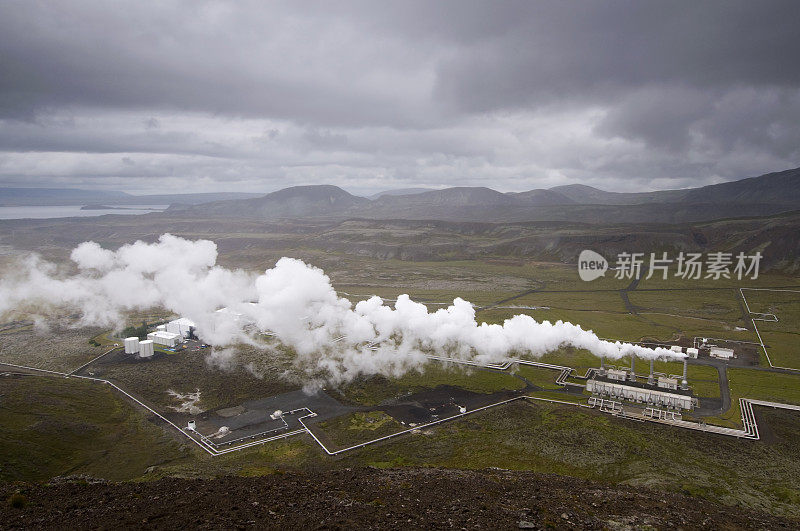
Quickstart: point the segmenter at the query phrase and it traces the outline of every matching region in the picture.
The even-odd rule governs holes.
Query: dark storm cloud
[[[449,1],[316,3],[272,2],[16,2],[0,3],[0,151],[0,181],[26,178],[65,182],[72,175],[109,175],[109,184],[123,177],[143,191],[154,176],[170,175],[208,189],[237,178],[252,189],[271,189],[296,182],[324,181],[363,189],[380,187],[381,178],[397,186],[475,183],[517,190],[581,180],[600,187],[641,189],[702,184],[796,166],[800,161],[800,41],[797,37],[800,1],[640,2],[477,2]]]
[[[391,123],[408,121],[390,89],[385,94],[359,79],[362,68],[358,61],[367,60],[368,75],[374,75],[380,51],[359,47],[357,34],[342,40],[337,15],[305,17],[290,10],[289,5],[252,3],[247,10],[243,4],[179,2],[167,3],[131,2],[124,5],[99,2],[0,3],[0,49],[5,50],[0,59],[2,102],[0,110],[6,117],[31,119],[38,110],[67,105],[152,109],[175,109],[248,116],[287,118],[303,122],[346,125]],[[342,30],[357,31],[357,20],[342,20]],[[400,75],[388,73],[387,84]]]
[[[800,7],[797,2],[656,2],[633,1],[604,3],[570,2],[528,3],[521,22],[509,23],[504,33],[468,43],[477,45],[441,65],[440,94],[456,98],[462,108],[476,110],[521,106],[566,98],[613,100],[619,92],[647,86],[687,86],[704,89],[735,85],[788,87],[797,88],[800,83],[800,70],[793,66],[800,57],[800,42],[797,38],[797,23]]]

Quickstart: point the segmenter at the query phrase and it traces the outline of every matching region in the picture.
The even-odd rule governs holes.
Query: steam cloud
[[[59,272],[57,267],[32,255],[18,272],[0,280],[0,315],[13,310],[52,312],[66,307],[80,311],[84,324],[118,326],[123,311],[161,306],[196,322],[202,338],[220,347],[242,341],[256,343],[260,332],[267,331],[296,352],[296,363],[307,372],[336,385],[363,374],[400,375],[413,368],[420,368],[427,360],[426,354],[440,354],[478,362],[500,362],[512,356],[525,354],[536,357],[564,346],[573,346],[613,360],[630,355],[646,359],[683,357],[665,348],[650,349],[628,343],[602,341],[596,334],[570,322],[538,322],[528,315],[515,315],[501,325],[476,322],[473,305],[458,297],[451,306],[433,312],[402,294],[391,308],[376,296],[354,304],[338,296],[324,272],[299,260],[283,257],[273,268],[258,276],[239,270],[230,270],[217,265],[217,246],[209,240],[190,241],[164,233],[153,245],[140,241],[109,252],[93,242],[81,243],[70,255],[79,272],[70,276]],[[227,314],[215,311],[222,307],[228,308]]]

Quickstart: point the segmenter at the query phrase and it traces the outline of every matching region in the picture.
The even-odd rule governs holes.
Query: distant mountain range
[[[0,188],[0,205],[146,205],[169,204],[167,216],[224,217],[259,220],[304,219],[323,219],[338,220],[352,218],[495,222],[570,221],[592,223],[685,223],[737,217],[766,216],[800,209],[800,168],[751,178],[690,189],[635,193],[608,192],[588,186],[576,184],[516,193],[502,193],[486,187],[455,187],[438,190],[414,188],[382,192],[369,198],[357,196],[333,185],[296,186],[267,194],[215,193],[148,195],[137,196],[122,192],[61,189]]]
[[[109,205],[169,205],[174,203],[191,204],[199,204],[217,200],[235,200],[261,196],[261,194],[231,192],[227,193],[198,193],[176,194],[134,195],[118,191],[100,191],[80,189],[45,188],[0,188],[0,206],[57,206],[98,204]]]
[[[569,185],[517,193],[502,193],[485,187],[458,187],[418,192],[404,190],[379,194],[370,199],[353,195],[335,186],[327,185],[291,187],[256,198],[216,201],[199,206],[173,205],[166,211],[172,215],[182,215],[263,219],[267,220],[311,218],[338,219],[353,218],[501,222],[536,221],[573,221],[595,223],[675,223],[703,221],[726,218],[771,215],[800,209],[800,168],[741,180],[691,189],[636,193],[608,192],[583,185]]]

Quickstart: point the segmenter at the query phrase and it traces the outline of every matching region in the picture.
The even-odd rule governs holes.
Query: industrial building
[[[714,346],[710,347],[710,356],[716,358],[720,359],[729,360],[735,357],[734,351],[731,349]]]
[[[675,345],[670,347],[670,350],[677,353],[683,353],[683,348],[679,346]]]
[[[152,340],[144,340],[139,342],[139,358],[151,358],[154,354],[154,344]]]
[[[165,331],[159,331],[148,333],[147,339],[152,340],[154,344],[168,347],[169,348],[173,348],[183,341],[184,337],[179,334]]]
[[[587,381],[585,389],[595,395],[624,400],[632,401],[650,405],[680,409],[693,409],[697,400],[688,395],[674,393],[612,382],[608,382],[592,379]]]
[[[691,347],[687,347],[686,352],[687,356],[690,358],[696,359],[698,357],[699,353],[699,349]]]
[[[628,378],[628,372],[624,370],[614,369],[608,369],[605,373],[605,375],[608,379],[618,381],[626,381]]]
[[[674,378],[664,377],[666,376],[660,376],[657,381],[657,387],[672,390],[678,390],[678,380]]]
[[[166,331],[175,334],[179,334],[183,338],[191,338],[194,333],[196,326],[194,322],[186,318],[183,317],[169,322],[165,325]]]

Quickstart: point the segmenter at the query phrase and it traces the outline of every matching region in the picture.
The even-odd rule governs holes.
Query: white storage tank
[[[152,341],[155,338],[156,332],[151,332],[147,334],[147,339]]]
[[[699,353],[699,349],[691,347],[690,347],[686,349],[686,354],[691,358],[697,358]]]
[[[148,339],[140,342],[139,345],[139,358],[148,358],[154,356],[154,345],[153,341]]]
[[[124,348],[126,354],[133,354],[139,352],[139,337],[129,337],[124,340]]]

